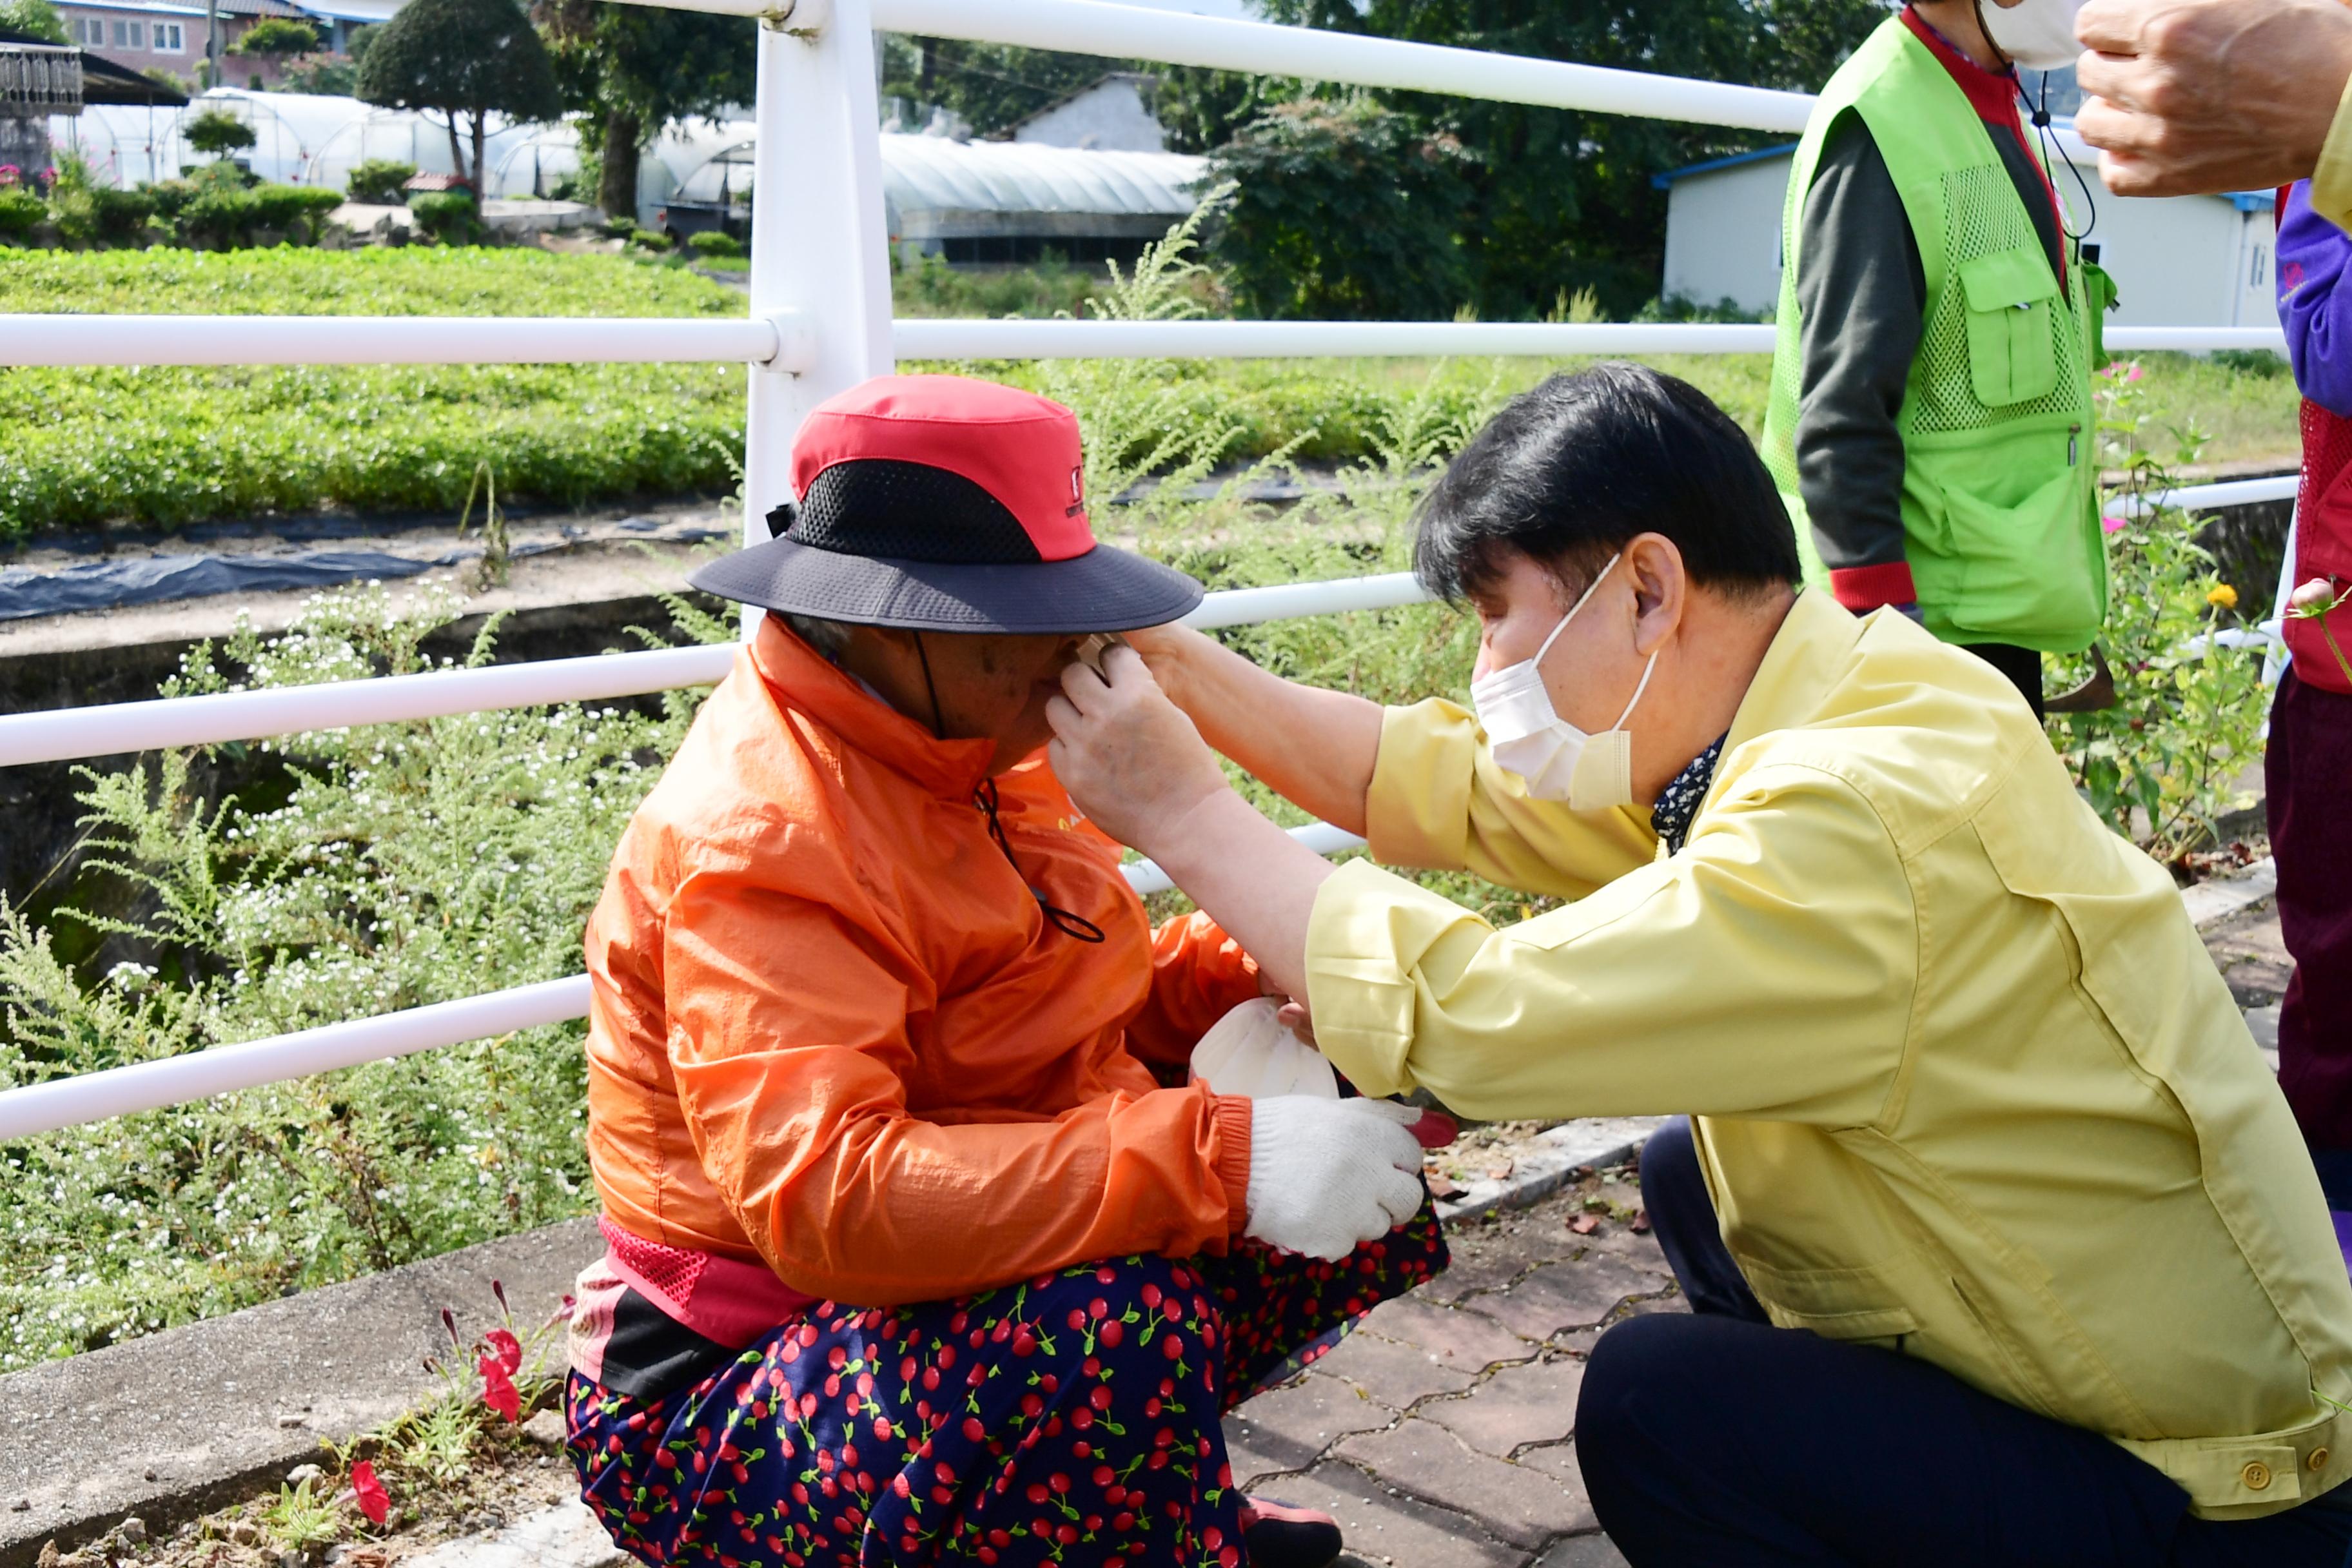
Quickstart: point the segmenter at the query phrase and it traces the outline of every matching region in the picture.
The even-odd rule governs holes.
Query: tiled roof
[[[97,10],[110,13],[154,14],[179,16],[203,14],[205,8],[201,0],[61,0],[62,10]],[[224,16],[300,17],[308,13],[282,0],[219,0],[219,9]]]

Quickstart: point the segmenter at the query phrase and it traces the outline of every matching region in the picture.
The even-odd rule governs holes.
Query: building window
[[[152,25],[152,51],[156,52],[179,53],[184,50],[184,37],[183,25],[158,22]]]
[[[142,21],[117,21],[112,24],[112,47],[117,49],[141,50],[146,48],[146,24]]]
[[[106,44],[106,24],[101,18],[78,18],[74,24],[76,41],[88,47],[103,47]]]

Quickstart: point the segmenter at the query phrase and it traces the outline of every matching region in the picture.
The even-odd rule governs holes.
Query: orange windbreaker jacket
[[[1108,839],[1084,823],[1040,756],[1000,777],[1001,819],[1020,871],[992,840],[974,796],[992,752],[988,742],[941,741],[877,700],[770,618],[702,709],[674,760],[625,832],[585,941],[593,996],[588,1047],[589,1153],[608,1224],[652,1243],[765,1264],[793,1291],[866,1306],[950,1297],[1100,1257],[1218,1249],[1244,1220],[1250,1130],[1248,1101],[1158,1085],[1145,1062],[1181,1063],[1209,1024],[1258,991],[1254,964],[1200,915],[1150,930]],[[1103,929],[1100,945],[1073,939],[1045,919],[1032,889]]]

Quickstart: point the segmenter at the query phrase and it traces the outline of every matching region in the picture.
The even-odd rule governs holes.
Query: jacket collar
[[[1963,91],[1979,117],[2010,127],[2017,122],[2020,83],[2014,68],[2000,72],[1990,70],[1969,58],[1907,5],[1900,18],[1938,60]]]
[[[835,736],[845,746],[866,754],[941,798],[967,802],[987,775],[995,745],[988,740],[940,740],[925,726],[903,715],[787,630],[778,616],[765,616],[749,650],[755,669],[785,710],[800,713]]]
[[[1798,726],[1820,711],[1853,658],[1863,623],[1825,593],[1809,588],[1801,591],[1752,679],[1724,743],[1727,756],[1758,735]]]

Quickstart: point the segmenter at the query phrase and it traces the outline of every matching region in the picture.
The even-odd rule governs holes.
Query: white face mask
[[[1498,765],[1523,777],[1532,798],[1566,801],[1574,811],[1603,810],[1632,803],[1630,732],[1623,726],[1646,689],[1658,656],[1654,651],[1631,700],[1609,731],[1591,736],[1558,717],[1538,668],[1549,648],[1612,572],[1622,555],[1613,557],[1559,623],[1532,658],[1492,671],[1471,685],[1473,705]]]
[[[1979,0],[1979,8],[1983,27],[1993,44],[2017,66],[2036,70],[2053,70],[2074,64],[2084,51],[2074,34],[2075,18],[2084,0],[2021,0],[2015,6],[2002,7],[1993,0]]]

